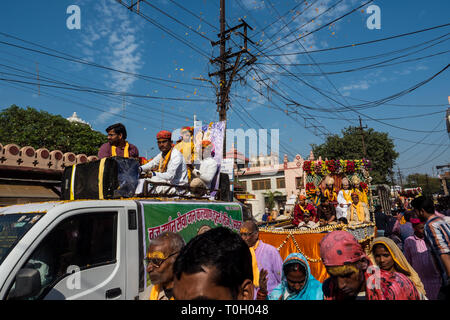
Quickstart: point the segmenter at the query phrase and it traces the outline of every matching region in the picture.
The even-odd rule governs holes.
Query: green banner
[[[211,226],[213,228],[219,226],[224,226],[236,231],[239,231],[243,218],[241,205],[233,203],[185,203],[181,202],[175,203],[141,202],[143,210],[146,242],[146,249],[150,240],[156,237],[162,232],[169,231],[179,233],[187,243],[190,239],[196,236],[199,228],[205,225]]]

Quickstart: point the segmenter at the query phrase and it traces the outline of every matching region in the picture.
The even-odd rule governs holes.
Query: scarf
[[[337,195],[335,191],[334,190],[330,191],[329,189],[325,189],[324,194],[325,198],[326,196],[330,202],[337,201]]]
[[[301,264],[306,271],[305,278],[305,283],[302,289],[297,293],[289,291],[286,276],[282,270],[282,274],[281,283],[271,291],[267,298],[270,300],[323,300],[322,284],[311,274],[310,267],[306,259],[302,254],[298,253],[293,253],[288,255],[283,264],[283,269],[287,264],[297,263]]]
[[[158,300],[159,295],[162,290],[164,290],[159,286],[161,285],[154,285],[151,290],[149,300]],[[172,297],[168,300],[174,300],[174,298]]]
[[[419,293],[424,296],[426,295],[425,289],[423,284],[418,274],[409,263],[400,248],[396,245],[394,241],[389,238],[383,237],[375,238],[372,244],[371,253],[369,257],[375,264],[375,260],[373,254],[373,249],[374,245],[379,244],[383,244],[387,249],[391,255],[393,259],[396,264],[411,281],[415,286]]]
[[[159,163],[158,172],[162,173],[165,172],[166,172],[169,161],[170,161],[171,153],[173,149],[172,147],[169,152],[168,152],[164,158],[161,153],[161,158]]]
[[[357,209],[356,210],[358,221],[363,222],[365,218],[365,215],[363,206],[361,201],[356,205],[352,204],[351,209],[351,211],[350,222],[351,220],[352,222],[355,209]]]
[[[351,190],[346,190],[342,189],[344,199],[345,199],[347,203],[352,202],[351,195]]]
[[[367,284],[365,292],[367,300],[420,300],[420,296],[418,291],[414,285],[404,274],[397,272],[392,273],[379,269],[379,286],[373,285],[374,274],[368,272],[364,272],[364,281],[368,284],[373,284],[369,286]],[[343,300],[346,298],[343,293],[339,290],[336,278],[332,277],[325,280],[323,284],[324,300]]]
[[[256,258],[255,249],[257,249],[253,247],[249,247],[252,258],[252,262],[253,278],[253,283],[255,287],[259,287],[259,271]]]
[[[125,158],[129,158],[129,144],[127,141],[124,149],[124,156]],[[115,146],[111,146],[111,149],[112,157],[117,156],[116,148]]]
[[[320,205],[321,203],[321,201],[320,196],[315,196],[314,199],[314,203],[316,207]]]

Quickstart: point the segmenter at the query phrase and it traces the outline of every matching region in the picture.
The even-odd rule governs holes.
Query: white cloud
[[[368,82],[369,81],[364,80],[357,83],[356,83],[346,86],[340,88],[340,90],[348,91],[349,90],[367,90],[370,86]]]
[[[87,60],[131,73],[137,73],[141,69],[143,64],[141,44],[139,37],[141,32],[140,23],[131,22],[128,12],[125,8],[113,0],[98,0],[94,6],[94,11],[97,18],[86,26],[81,40],[82,52]],[[105,78],[105,86],[111,90],[122,92],[129,92],[132,88],[137,78],[116,72],[111,71]],[[108,112],[100,114],[97,118],[96,122],[105,122],[122,107],[111,106]]]

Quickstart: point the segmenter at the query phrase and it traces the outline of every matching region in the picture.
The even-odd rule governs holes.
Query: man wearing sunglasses
[[[147,255],[145,259],[146,266],[146,270],[149,276],[152,285],[146,289],[143,295],[144,299],[157,300],[173,300],[173,288],[174,280],[173,265],[181,249],[185,246],[185,242],[179,234],[171,232],[163,232],[157,237],[151,240],[147,251]]]

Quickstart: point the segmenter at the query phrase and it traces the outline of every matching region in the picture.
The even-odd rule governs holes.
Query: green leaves
[[[387,133],[378,132],[371,128],[364,131],[364,140],[367,156],[366,158],[372,161],[372,166],[373,170],[370,173],[373,179],[372,184],[388,183],[388,177],[392,172],[395,162],[399,154],[395,150],[395,146],[393,142],[389,137]],[[342,130],[342,137],[336,135],[328,136],[324,144],[318,145],[311,145],[314,154],[316,158],[320,156],[324,158],[339,160],[340,159],[363,159],[364,157],[361,133],[359,127],[349,127]]]
[[[76,154],[97,155],[100,145],[108,141],[105,135],[91,129],[88,125],[80,123],[72,123],[61,116],[53,115],[47,112],[28,107],[23,109],[16,105],[12,106],[0,112],[0,142],[4,145],[11,143],[15,143],[21,147],[29,145],[36,149],[44,147],[51,151],[57,149],[63,152],[73,152]]]

